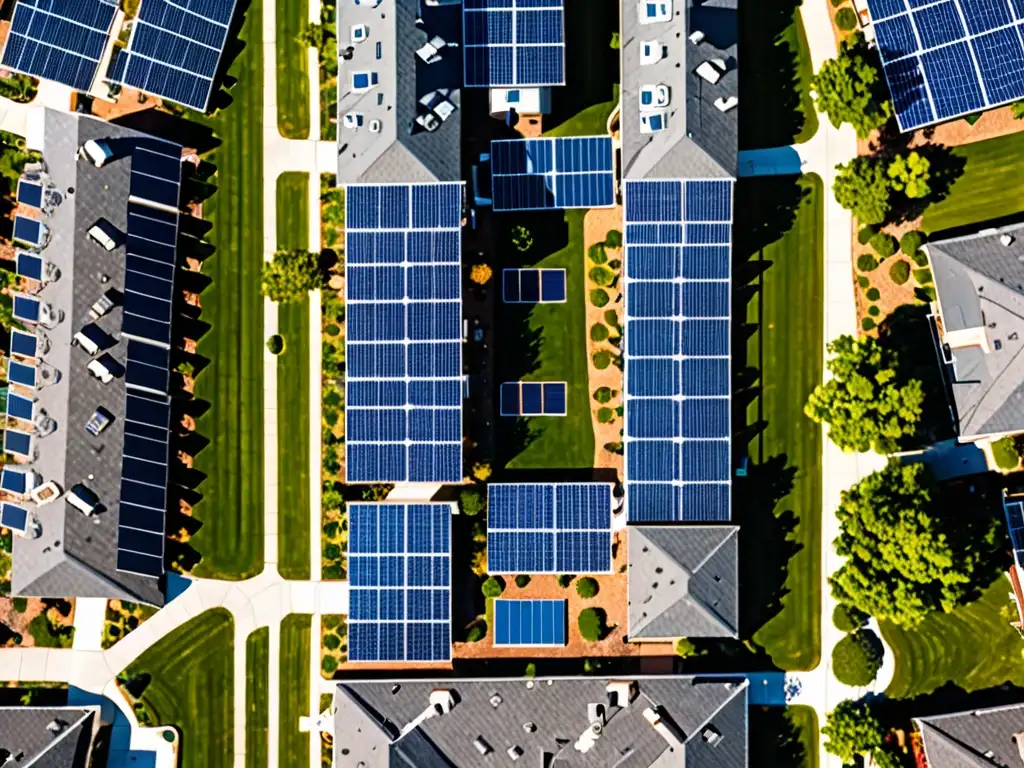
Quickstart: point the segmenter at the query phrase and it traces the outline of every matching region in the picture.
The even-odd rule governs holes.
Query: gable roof
[[[999,768],[1024,765],[1024,745],[1018,746],[1015,735],[1024,732],[1024,703],[1009,706],[926,717],[915,719],[923,738],[925,751],[930,768]]]
[[[987,338],[987,350],[977,344],[953,345],[949,352],[953,363],[946,365],[955,405],[958,431],[961,438],[1024,430],[1024,224],[1005,228],[985,230],[976,234],[928,243],[925,247],[931,262],[943,330],[947,338],[953,333],[975,329]],[[1013,238],[1008,246],[1001,245],[1000,238],[1006,234]]]
[[[0,765],[9,757],[19,758],[15,764],[35,768],[83,768],[87,765],[93,739],[99,725],[98,706],[82,707],[0,707]]]
[[[629,526],[629,637],[635,640],[683,637],[738,637],[738,526]]]

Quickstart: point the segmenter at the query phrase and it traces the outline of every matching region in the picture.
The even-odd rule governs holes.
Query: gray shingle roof
[[[629,637],[634,640],[661,640],[679,637],[738,637],[738,526],[629,526]]]
[[[738,159],[738,111],[742,105],[724,113],[714,106],[716,99],[738,96],[737,50],[738,28],[737,0],[673,0],[673,18],[667,22],[640,25],[637,0],[621,0],[622,35],[622,161],[625,177],[629,179],[656,178],[677,179],[727,178],[736,176]],[[640,134],[639,92],[642,85],[668,85],[671,95],[667,128],[663,133]],[[642,41],[658,42],[667,48],[668,56],[654,64],[640,65]],[[709,60],[724,64],[725,72],[716,84],[709,83],[696,74],[696,67]],[[694,32],[702,32],[705,38],[697,45],[688,39]]]
[[[1024,739],[1024,703],[1016,705],[927,717],[915,719],[923,739],[930,768],[1017,768],[1024,764],[1024,743],[1017,745],[1017,733]]]
[[[14,765],[36,768],[83,768],[87,766],[92,743],[100,723],[99,707],[0,707],[0,765],[8,756],[18,759]]]
[[[625,708],[609,697],[606,680],[590,678],[562,679],[522,679],[350,682],[339,684],[335,694],[335,768],[384,768],[395,766],[422,768],[465,768],[510,764],[508,749],[518,748],[525,765],[552,768],[668,768],[742,768],[747,765],[747,680],[709,682],[692,677],[634,678],[631,700]],[[600,736],[585,753],[574,746],[591,726],[589,710],[597,703],[606,709]],[[423,718],[432,690],[449,690],[456,703],[449,713]],[[673,744],[644,717],[646,709],[657,714],[681,743]],[[485,745],[483,755],[475,740]]]
[[[953,393],[960,437],[971,437],[1024,430],[1024,260],[1024,226],[1017,225],[997,230],[986,230],[973,235],[928,243],[926,247],[931,263],[943,328],[947,334],[974,328],[983,330],[988,340],[989,352],[978,346],[955,346],[951,351],[953,362],[947,369]],[[999,242],[1004,233],[1014,238],[1008,247]]]

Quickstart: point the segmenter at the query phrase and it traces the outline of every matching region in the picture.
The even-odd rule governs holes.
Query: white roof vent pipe
[[[1004,234],[1000,236],[999,241],[1002,246],[1007,247],[1011,245],[1015,240],[1013,236],[1008,234]]]

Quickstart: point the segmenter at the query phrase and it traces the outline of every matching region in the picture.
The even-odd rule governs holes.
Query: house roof
[[[622,768],[742,768],[747,765],[747,680],[705,682],[693,677],[634,677],[627,707],[609,695],[606,680],[587,678],[345,682],[335,692],[335,768],[383,768],[394,766],[425,768],[462,768],[509,764],[508,749],[518,749],[526,765],[543,765],[552,768],[605,768],[612,765]],[[582,752],[575,745],[592,726],[593,704],[606,708],[600,735],[589,750]],[[448,690],[456,703],[448,713],[424,717],[432,690]],[[668,738],[653,727],[645,716],[645,709],[660,716],[670,734]],[[672,733],[681,744],[671,745]]]
[[[988,352],[978,345],[963,346],[951,345],[952,364],[947,366],[954,399],[960,437],[968,437],[1024,430],[1024,224],[986,230],[972,235],[927,243],[925,247],[930,258],[944,334],[979,328],[988,339]],[[1000,239],[1004,234],[1013,237],[1009,246],[1002,245]]]
[[[41,357],[46,366],[60,374],[58,379],[35,390],[37,403],[57,425],[52,434],[34,437],[38,454],[27,464],[44,482],[55,481],[65,490],[82,481],[97,495],[105,510],[88,518],[61,499],[31,510],[42,531],[37,538],[13,538],[12,594],[43,597],[115,597],[161,605],[165,598],[157,580],[120,572],[116,568],[118,526],[120,518],[121,458],[124,440],[125,378],[121,375],[105,385],[85,369],[92,358],[80,345],[72,345],[72,336],[90,321],[89,309],[108,289],[124,290],[125,247],[108,252],[85,234],[101,217],[125,233],[133,147],[158,140],[130,129],[88,117],[45,109],[41,134],[32,138],[43,155],[46,177],[64,198],[45,219],[51,238],[41,255],[56,265],[61,275],[35,294],[64,315],[54,327],[35,329],[48,340],[49,348]],[[121,336],[122,308],[117,306],[94,323],[117,342],[105,352],[124,366],[128,341]],[[118,145],[118,157],[100,168],[75,158],[78,148],[89,139],[113,140]],[[98,436],[89,435],[83,428],[98,406],[116,417]]]
[[[738,107],[724,113],[713,105],[717,99],[738,96],[737,46],[738,34],[738,0],[671,0],[673,15],[669,21],[649,24],[639,23],[639,0],[621,0],[622,104],[622,164],[624,178],[706,179],[736,177],[738,161]],[[640,132],[639,96],[642,85],[667,85],[670,90],[667,130],[647,135]],[[669,55],[654,64],[641,65],[641,48],[644,41],[661,43]],[[712,85],[695,72],[703,62],[716,62],[716,66],[725,70],[718,82]],[[695,44],[689,38],[697,32],[703,33],[703,40]]]
[[[628,539],[629,553],[629,638],[636,640],[650,640],[680,637],[738,637],[738,526],[630,526]]]
[[[0,765],[5,764],[6,758],[16,758],[16,765],[37,768],[83,768],[87,765],[92,743],[100,723],[99,706],[83,707],[0,707]]]
[[[1005,768],[1024,764],[1024,742],[1018,744],[1016,736],[1020,733],[1024,739],[1024,703],[1010,706],[1000,707],[919,718],[915,720],[922,735],[926,754],[930,768]]]
[[[363,183],[425,183],[460,180],[460,90],[462,82],[461,4],[428,5],[417,0],[381,0],[380,4],[347,2],[339,5],[337,24],[340,63],[338,81],[338,184]],[[457,110],[434,131],[427,131],[415,123],[416,116],[429,112],[419,101],[432,95],[449,100]],[[453,45],[440,48],[440,60],[429,65],[415,53],[436,36]],[[378,84],[364,92],[353,92],[352,76],[356,72],[375,73]],[[368,31],[366,40],[352,44],[350,37],[353,26],[365,24]],[[362,115],[363,125],[356,130],[344,127],[344,116],[350,113]],[[370,122],[380,121],[380,131],[370,132]]]

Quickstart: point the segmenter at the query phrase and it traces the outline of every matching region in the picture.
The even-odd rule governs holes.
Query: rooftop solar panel
[[[25,386],[34,388],[36,383],[36,367],[12,360],[8,364],[8,378],[11,382]]]
[[[889,0],[867,0],[879,49],[900,129],[906,131],[1024,98],[1024,44],[1020,20],[1023,7],[1011,9],[1011,3],[986,0],[943,0],[927,4]]]
[[[38,340],[35,334],[29,333],[15,329],[11,329],[11,344],[10,351],[12,355],[15,354],[26,357],[36,357],[37,352]]]
[[[25,508],[9,503],[4,502],[0,507],[0,526],[15,531],[23,532],[26,531],[28,522],[28,512]]]
[[[462,369],[461,254],[461,184],[349,186],[347,190],[346,291],[347,315],[346,354],[346,470],[348,482],[459,482],[462,477]]]
[[[500,386],[500,415],[505,416],[566,416],[566,382],[506,382]]]
[[[488,569],[490,573],[508,574],[513,573],[607,573],[611,571],[611,522],[612,504],[611,485],[600,483],[529,484],[497,484],[488,486]]]
[[[531,269],[510,268],[502,270],[503,299],[504,303],[563,303],[566,298],[566,273],[564,269]]]
[[[24,243],[30,246],[39,246],[43,244],[45,229],[43,224],[39,221],[35,219],[20,215],[15,215],[13,234],[15,240]]]
[[[28,489],[28,476],[26,472],[8,467],[4,467],[0,473],[0,488],[8,492],[21,495],[26,493]]]
[[[27,397],[12,392],[8,394],[7,403],[7,416],[28,421],[32,421],[35,412],[33,400]]]
[[[214,81],[225,45],[236,0],[143,0],[127,47],[116,54],[107,75],[108,79],[176,103],[206,112]]]
[[[28,180],[23,178],[19,180],[17,191],[17,201],[34,208],[41,208],[43,199],[43,188],[40,183]]]
[[[43,276],[43,260],[39,256],[21,251],[16,252],[16,273],[21,276],[37,281],[41,281]]]
[[[564,85],[565,77],[564,14],[561,0],[477,0],[463,4],[463,38],[465,81],[466,87],[539,86]]]
[[[731,181],[627,181],[625,191],[625,310],[625,483],[629,521],[722,521],[730,519],[730,261]]]
[[[348,504],[349,526],[348,553],[350,595],[348,660],[355,662],[382,661],[448,661],[451,657],[450,528],[451,504],[357,503]]]
[[[513,599],[495,599],[494,604],[494,645],[499,646],[564,646],[567,642],[567,601],[554,599],[521,600]]]
[[[24,457],[32,457],[32,434],[18,430],[8,428],[4,433],[4,448],[5,452]]]
[[[88,91],[92,84],[106,45],[117,6],[112,0],[17,0],[0,64],[5,68],[61,83],[80,91]]]
[[[492,195],[494,211],[532,210],[537,209],[612,207],[615,203],[613,155],[610,137],[581,137],[501,140],[491,142]]]

